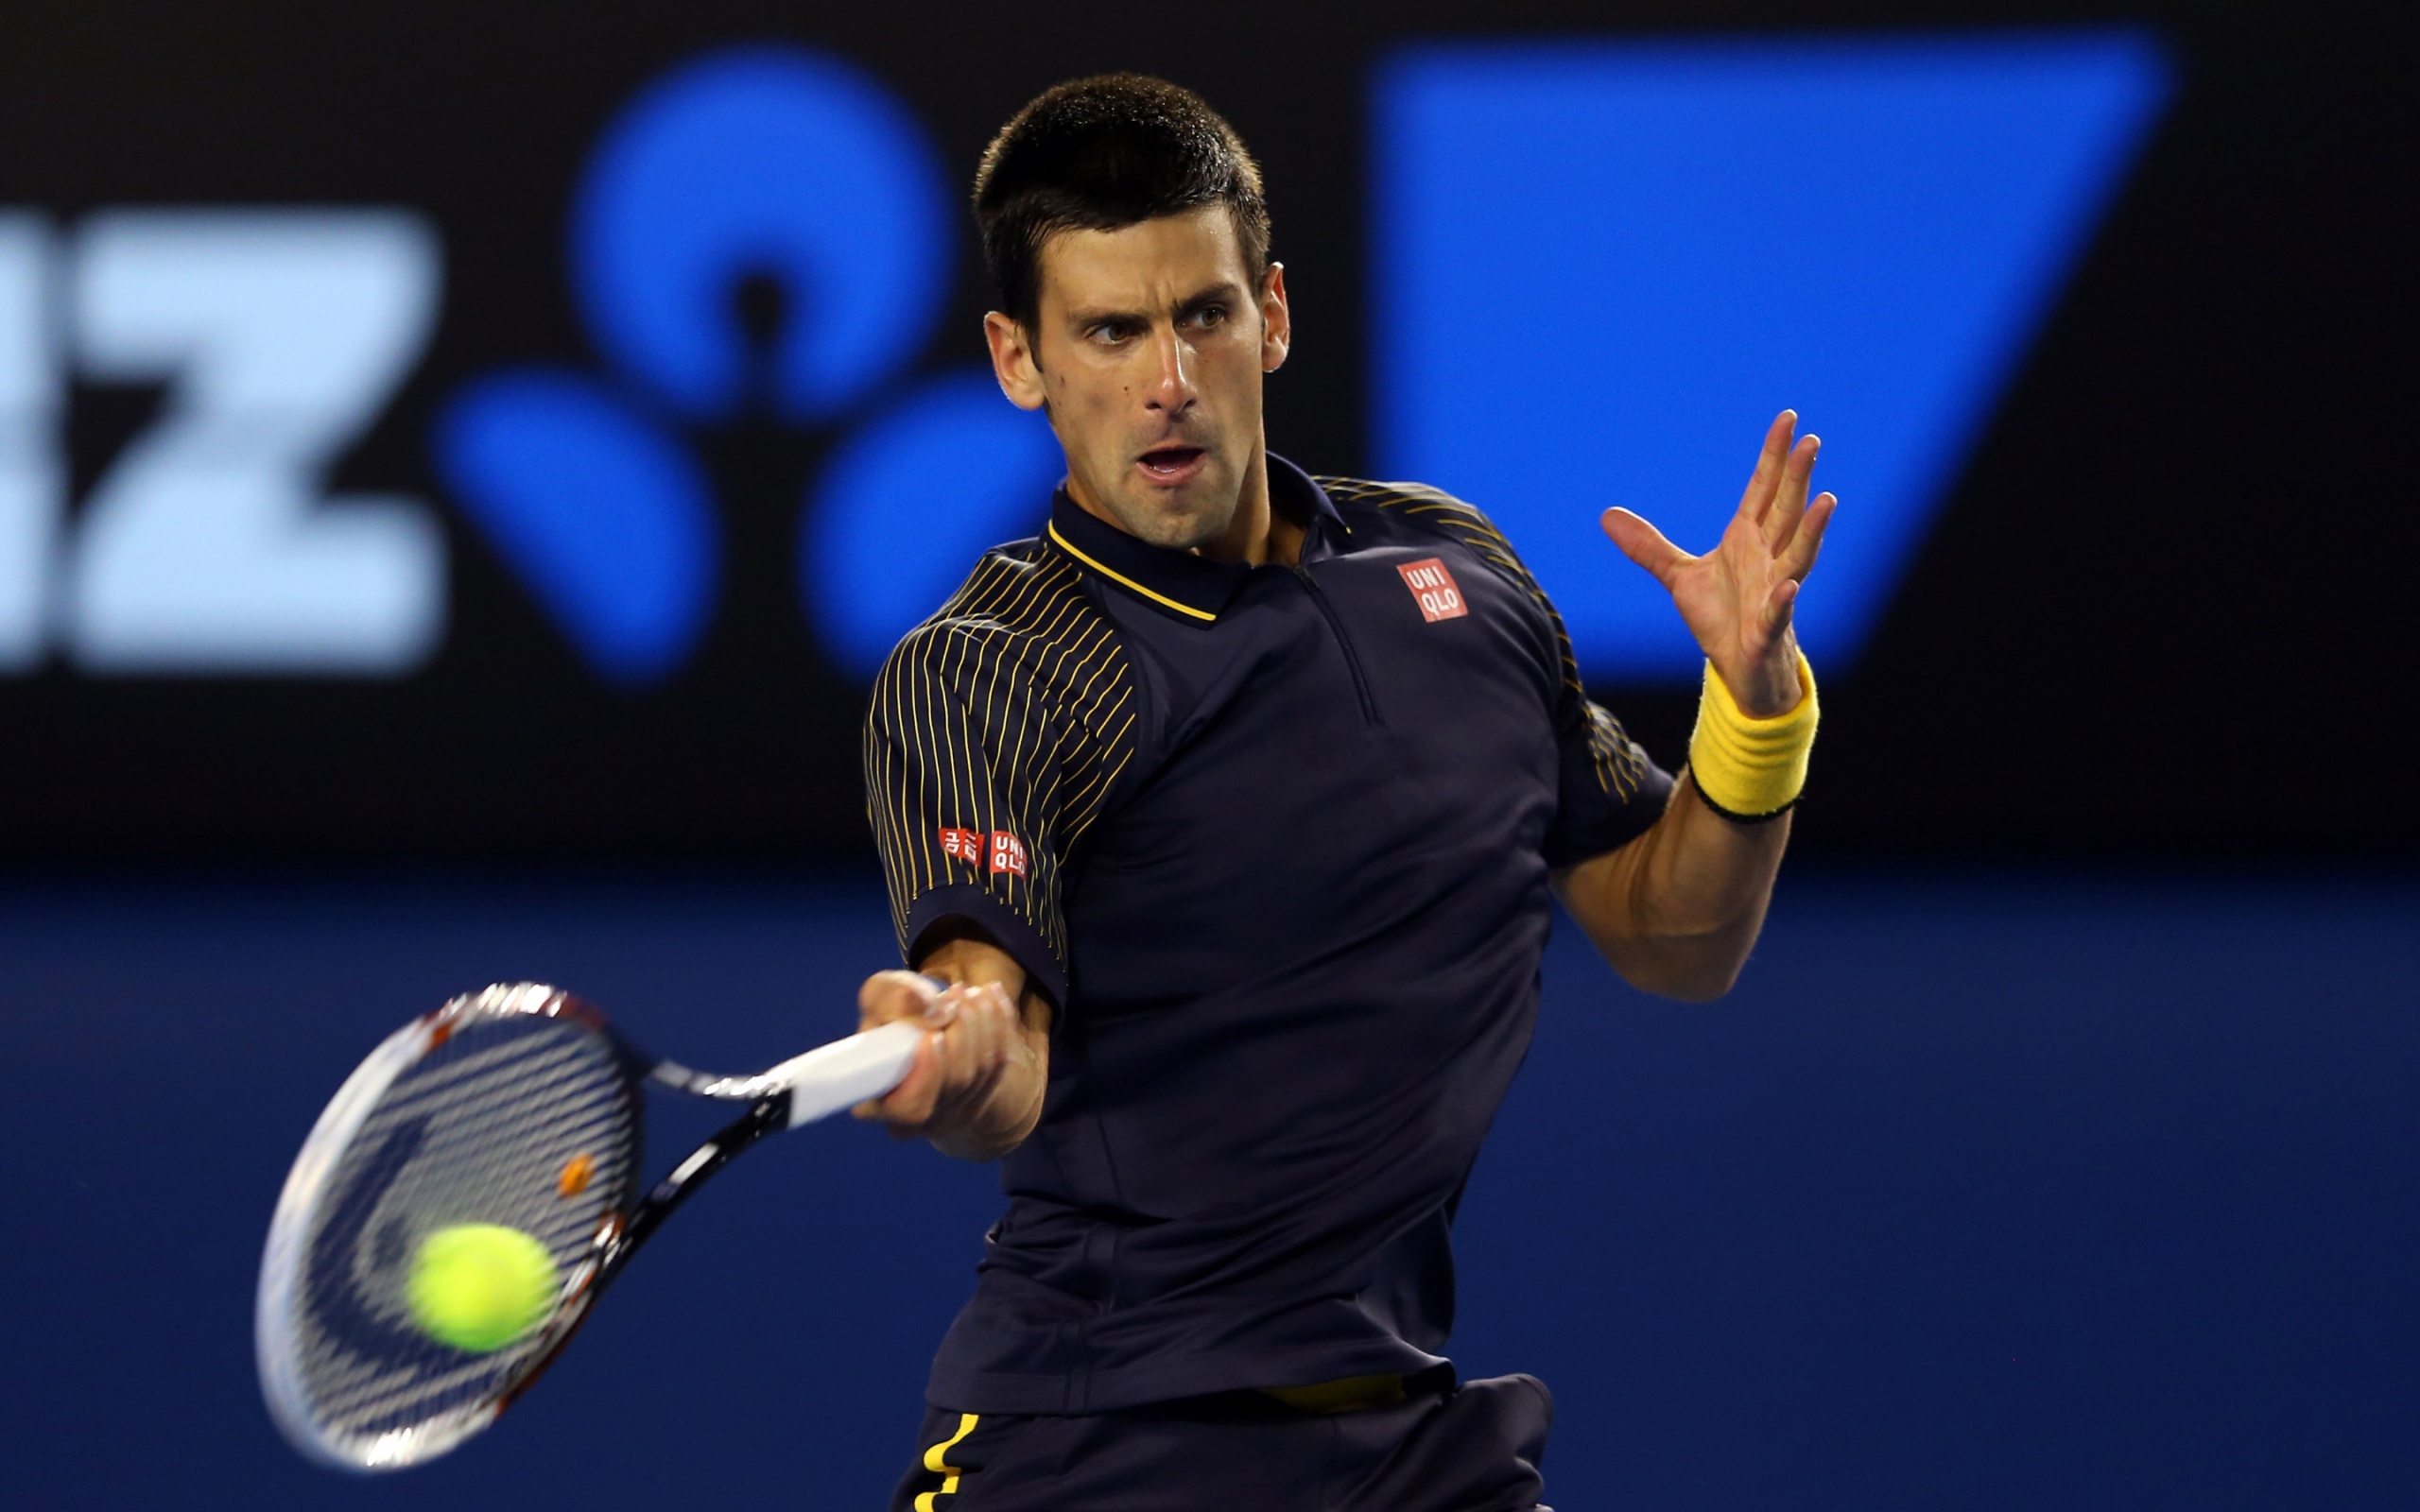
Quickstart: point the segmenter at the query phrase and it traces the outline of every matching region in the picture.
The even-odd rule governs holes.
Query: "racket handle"
[[[766,1074],[790,1084],[790,1127],[820,1119],[891,1091],[904,1078],[927,1030],[918,1023],[897,1022],[821,1046],[776,1066]]]

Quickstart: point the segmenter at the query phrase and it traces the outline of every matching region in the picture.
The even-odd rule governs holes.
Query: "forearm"
[[[1717,816],[1700,798],[1685,771],[1657,823],[1630,845],[1572,868],[1557,880],[1564,904],[1600,953],[1624,979],[1641,989],[1693,1002],[1720,997],[1734,984],[1758,936],[1789,833],[1789,814],[1752,824]]]
[[[1751,714],[1734,699],[1727,681],[1709,665],[1688,763],[1657,823],[1633,843],[1575,868],[1562,883],[1565,905],[1624,979],[1647,990],[1695,1001],[1720,996],[1731,988],[1757,938],[1790,829],[1790,809],[1802,789],[1820,709],[1812,673],[1787,639],[1773,649],[1788,656],[1791,675],[1787,682],[1767,667],[1757,702],[1776,713]]]

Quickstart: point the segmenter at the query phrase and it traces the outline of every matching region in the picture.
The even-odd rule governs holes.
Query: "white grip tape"
[[[919,1023],[897,1022],[819,1047],[774,1067],[766,1075],[788,1083],[791,1091],[790,1127],[814,1121],[891,1091],[904,1078],[927,1030]]]

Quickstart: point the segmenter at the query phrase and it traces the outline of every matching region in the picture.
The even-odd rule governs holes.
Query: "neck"
[[[1289,563],[1298,558],[1303,530],[1273,508],[1269,484],[1265,445],[1256,443],[1229,527],[1218,537],[1193,549],[1195,554],[1212,561],[1240,561],[1254,567],[1273,562]]]

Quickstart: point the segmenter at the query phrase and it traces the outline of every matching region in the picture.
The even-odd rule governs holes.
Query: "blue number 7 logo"
[[[1562,607],[1587,672],[1631,681],[1693,677],[1697,655],[1659,597],[1630,579],[1592,524],[1604,504],[1638,506],[1688,546],[1712,539],[1737,492],[1745,446],[1784,401],[1830,436],[1824,480],[1847,501],[1801,627],[1821,653],[1852,661],[2170,86],[2165,57],[2142,33],[2100,33],[1544,47],[1454,44],[1399,53],[1374,79],[1374,413],[1380,469],[1461,491],[1495,513]],[[906,109],[863,73],[815,53],[764,47],[706,57],[653,85],[605,131],[575,197],[569,259],[579,312],[608,371],[519,369],[474,383],[440,417],[436,462],[448,490],[600,677],[624,686],[657,682],[683,665],[712,620],[722,556],[715,497],[689,437],[752,409],[842,434],[805,502],[798,547],[801,598],[817,640],[842,669],[869,677],[896,637],[937,606],[983,546],[1032,531],[1061,461],[1045,423],[1004,404],[979,364],[902,378],[930,341],[952,267],[944,175]],[[734,290],[751,275],[776,279],[792,318],[761,356],[737,326]]]

